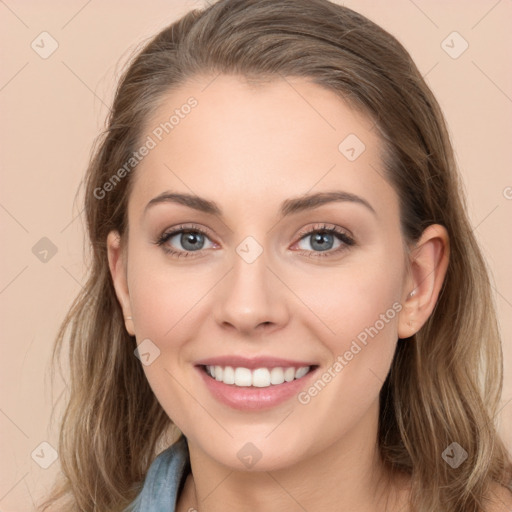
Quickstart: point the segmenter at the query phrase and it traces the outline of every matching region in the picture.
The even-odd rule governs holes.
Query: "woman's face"
[[[129,231],[125,256],[115,285],[126,315],[134,318],[126,324],[136,337],[147,378],[162,407],[187,437],[191,446],[217,461],[230,467],[269,470],[287,466],[337,446],[357,451],[377,434],[379,392],[388,372],[398,337],[398,313],[408,292],[406,261],[400,228],[398,196],[383,176],[380,139],[374,124],[324,88],[301,79],[276,80],[262,85],[250,85],[236,77],[222,75],[192,81],[166,96],[155,115],[147,123],[140,142],[148,148],[136,170],[128,209]],[[218,366],[215,379],[206,373],[205,366]],[[172,200],[171,194],[186,195],[189,199]]]

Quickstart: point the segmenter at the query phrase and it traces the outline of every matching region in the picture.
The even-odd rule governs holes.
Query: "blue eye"
[[[169,242],[174,238],[178,238],[181,245],[187,251],[193,251],[202,249],[204,245],[205,241],[205,235],[201,233],[189,231],[189,232],[182,231],[182,232],[170,237]]]
[[[311,230],[303,231],[299,234],[300,238],[297,244],[304,240],[309,240],[310,249],[299,249],[299,254],[309,257],[322,257],[331,256],[347,249],[355,243],[354,239],[343,229],[333,225],[332,227],[325,224],[320,225],[315,225]],[[205,242],[208,241],[213,245],[209,247],[216,246],[209,238],[206,232],[198,226],[185,226],[181,225],[168,232],[165,232],[154,242],[159,246],[168,254],[178,257],[196,257],[196,253],[201,253],[205,246]],[[173,249],[177,244],[181,245],[182,249]],[[338,245],[332,250],[337,241]]]
[[[301,238],[298,243],[303,240],[309,241],[309,245],[314,250],[300,250],[299,253],[309,257],[326,257],[331,256],[347,249],[351,246],[355,245],[354,239],[344,230],[336,226],[329,226],[324,224],[315,226],[311,229],[300,233]],[[335,250],[331,250],[336,242],[339,242]]]
[[[301,241],[305,240],[310,242],[310,246],[315,250],[322,251],[326,251],[332,248],[337,240],[341,244],[341,240],[337,237],[335,233],[325,231],[323,232],[317,231],[302,238]]]
[[[190,253],[199,252],[204,248],[205,243],[205,239],[208,239],[207,234],[201,229],[197,227],[185,226],[180,226],[172,231],[163,233],[156,242],[166,253],[179,256],[189,256]],[[168,242],[170,242],[174,239],[176,239],[174,243],[179,242],[183,248],[183,250],[174,250],[169,247]]]

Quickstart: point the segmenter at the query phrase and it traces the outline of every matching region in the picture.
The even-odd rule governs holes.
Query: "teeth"
[[[236,368],[234,374],[234,384],[238,386],[251,386],[252,384],[252,374],[250,370],[245,368]]]
[[[284,372],[284,380],[287,382],[294,380],[295,376],[295,369],[292,367],[288,368],[287,367],[285,371]]]
[[[267,387],[271,385],[270,377],[270,373],[268,369],[264,368],[260,368],[252,371],[252,385],[256,387]]]
[[[309,370],[309,367],[302,367],[296,370],[295,377],[297,379],[301,378],[307,374]]]
[[[235,373],[233,368],[231,367],[225,367],[223,373],[223,382],[227,384],[234,384],[235,382]]]
[[[234,368],[229,366],[224,367],[218,366],[209,366],[206,366],[207,373],[213,378],[226,384],[232,384],[243,387],[253,386],[262,388],[280,384],[302,378],[310,371],[311,367],[306,366],[295,369],[294,367],[276,367],[271,369],[265,368],[260,368],[253,370],[241,367]]]
[[[282,368],[273,368],[270,372],[270,382],[272,385],[276,385],[281,384],[285,381],[284,377],[284,373]]]

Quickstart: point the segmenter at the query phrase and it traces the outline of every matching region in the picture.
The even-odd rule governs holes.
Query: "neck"
[[[239,471],[219,464],[189,440],[189,447],[192,473],[188,477],[178,502],[177,512],[185,512],[193,510],[200,512],[233,512],[241,510],[260,512],[271,510],[296,511],[315,510],[343,512],[347,511],[372,512],[397,510],[398,497],[392,486],[393,478],[382,462],[377,447],[378,408],[371,411],[374,420],[362,422],[364,428],[357,427],[334,443],[293,465],[270,471]]]

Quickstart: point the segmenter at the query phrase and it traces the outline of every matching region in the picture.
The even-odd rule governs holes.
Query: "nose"
[[[288,304],[286,298],[286,288],[277,276],[275,272],[268,267],[264,252],[251,264],[235,254],[233,267],[218,286],[216,291],[214,316],[218,325],[224,329],[233,331],[246,336],[256,335],[260,333],[269,333],[282,327],[288,322],[289,316]]]

